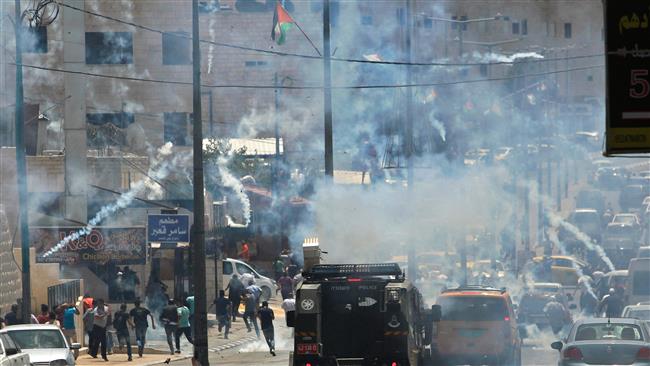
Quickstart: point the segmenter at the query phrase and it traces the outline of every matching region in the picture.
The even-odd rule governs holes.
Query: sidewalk
[[[164,364],[169,359],[172,361],[177,361],[190,358],[192,356],[186,355],[176,355],[172,356],[167,354],[145,354],[142,358],[138,357],[137,350],[132,362],[127,362],[127,355],[119,353],[117,354],[108,355],[109,362],[104,361],[101,357],[95,359],[87,355],[80,355],[76,362],[76,366],[97,365],[133,365],[144,366]]]

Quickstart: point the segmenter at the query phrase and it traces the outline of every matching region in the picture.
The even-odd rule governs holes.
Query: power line
[[[382,61],[373,61],[361,59],[330,57],[332,61],[352,63],[356,63],[382,65],[415,66],[461,67],[472,66],[512,65],[518,62],[516,61],[473,62],[465,63],[427,62]],[[294,57],[315,60],[321,60],[324,58],[320,55],[310,55],[297,53],[269,50],[202,39],[199,42],[223,47],[268,54],[277,56]],[[192,36],[182,34],[165,32],[165,31],[140,24],[106,15],[83,9],[67,4],[58,2],[59,5],[91,15],[159,34],[171,34],[176,37],[192,40]],[[604,57],[605,53],[596,53],[598,54],[580,55],[568,57],[549,58],[521,61],[519,62],[534,63],[581,59],[596,57]]]
[[[536,73],[520,74],[506,77],[464,80],[445,82],[401,84],[365,85],[354,85],[332,86],[331,89],[387,89],[417,87],[428,87],[478,83],[485,82],[513,80],[518,78],[527,77],[543,76],[547,75],[586,70],[605,67],[602,64],[600,65],[594,65]],[[68,73],[94,77],[114,79],[129,81],[144,82],[188,86],[192,86],[191,82],[174,81],[170,80],[150,79],[102,74],[87,72],[59,69],[42,66],[30,65],[22,64],[23,67],[56,72]],[[320,90],[324,87],[317,85],[311,86],[305,85],[301,86],[267,85],[246,85],[240,84],[222,85],[202,84],[202,88],[227,89],[281,89],[304,90]],[[8,63],[11,65],[18,65],[15,63]]]

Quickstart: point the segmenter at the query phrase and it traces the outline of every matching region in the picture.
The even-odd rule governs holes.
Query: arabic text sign
[[[42,228],[30,228],[30,245],[36,249],[36,263],[60,263],[67,264],[90,263],[98,263],[103,264],[109,262],[122,265],[131,264],[144,264],[146,259],[146,242],[145,229],[141,227],[121,228],[94,227],[89,234],[81,236],[77,239],[71,240],[65,247],[46,257],[43,255],[65,237],[79,231],[81,227],[68,227],[58,228],[44,227]]]
[[[182,242],[189,242],[189,215],[148,215],[147,238],[149,242],[171,242],[175,243]]]
[[[650,152],[650,0],[607,0],[605,7],[606,26],[607,96],[607,115],[606,154],[637,153]]]

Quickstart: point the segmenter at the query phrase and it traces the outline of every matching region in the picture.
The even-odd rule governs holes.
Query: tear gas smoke
[[[529,58],[536,59],[542,59],[545,57],[539,53],[533,52],[521,52],[510,55],[506,55],[495,53],[482,53],[475,51],[477,52],[472,53],[472,58],[480,62],[514,62],[519,59],[525,59]]]
[[[588,281],[589,277],[585,275],[581,268],[574,261],[570,261],[577,274],[579,279],[579,283],[583,285],[585,290],[595,299],[599,299],[598,298],[593,289],[589,280]],[[554,227],[547,230],[547,237],[555,246],[559,250],[562,255],[566,255],[567,253],[565,246],[561,242],[558,237],[557,232],[558,227]],[[547,215],[550,213],[546,210]]]
[[[432,126],[437,130],[442,140],[442,141],[446,141],[446,131],[444,125],[439,120],[435,119],[434,118],[431,122]]]
[[[241,181],[238,179],[229,171],[227,165],[230,160],[224,157],[219,157],[217,161],[217,166],[219,173],[221,185],[232,190],[240,202],[243,212],[244,225],[247,226],[250,224],[251,216],[251,206],[249,198],[245,191],[244,187]]]
[[[607,255],[602,247],[594,242],[588,235],[584,233],[577,227],[563,219],[561,216],[548,210],[545,210],[549,223],[554,227],[561,227],[569,232],[578,240],[585,245],[586,248],[592,251],[595,251],[598,256],[607,266],[610,271],[616,270],[612,262]],[[540,197],[537,192],[536,182],[529,182],[529,196],[532,201],[539,202],[545,207],[550,207],[550,199],[545,196]]]
[[[214,58],[214,45],[210,44],[208,49],[207,64],[207,74],[210,74],[212,69],[212,65]],[[216,32],[214,28],[215,26],[215,22],[214,18],[211,18],[208,26],[210,39],[212,42],[216,42]]]
[[[552,226],[560,226],[564,229],[570,232],[577,239],[581,242],[590,250],[595,251],[598,256],[607,266],[610,271],[614,271],[615,267],[601,246],[593,242],[591,238],[586,234],[580,231],[580,229],[568,222],[564,220],[558,215],[553,214],[549,214],[548,218]]]
[[[102,220],[107,218],[119,210],[127,207],[135,199],[137,195],[143,192],[148,185],[144,183],[146,179],[142,179],[134,184],[129,191],[124,193],[113,203],[102,207],[96,215],[89,221],[87,226],[65,237],[53,247],[42,255],[46,258],[62,249],[70,242],[90,233],[94,227],[100,224]],[[172,143],[168,142],[159,149],[157,158],[147,174],[157,180],[163,179],[177,167],[187,163],[191,155],[188,153],[177,153],[169,162],[162,160],[171,154]]]

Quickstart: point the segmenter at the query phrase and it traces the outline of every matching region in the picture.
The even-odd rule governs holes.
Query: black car
[[[576,321],[572,327],[566,339],[552,343],[551,347],[559,351],[560,355],[558,366],[603,365],[623,365],[650,366],[650,335],[646,323],[637,319],[623,318],[594,318]]]

